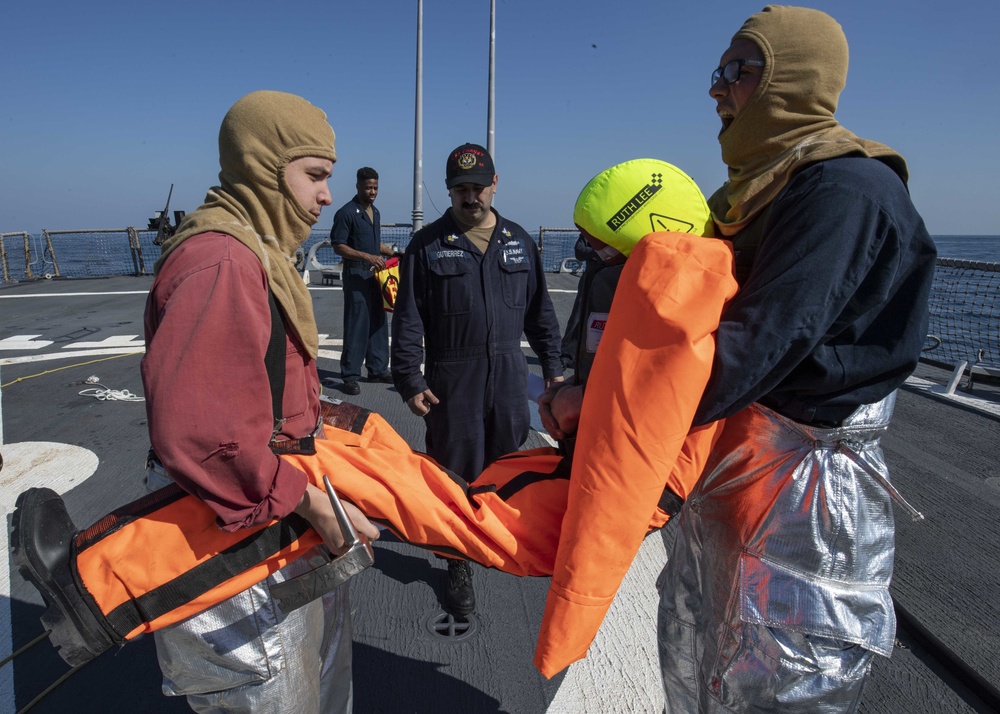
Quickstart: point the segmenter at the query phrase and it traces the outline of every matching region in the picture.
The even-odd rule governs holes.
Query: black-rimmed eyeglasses
[[[729,86],[739,80],[742,66],[764,67],[766,63],[762,60],[740,59],[735,59],[715,69],[712,74],[712,87],[721,79]]]

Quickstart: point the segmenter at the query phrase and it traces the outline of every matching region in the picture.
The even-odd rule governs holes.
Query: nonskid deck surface
[[[662,701],[655,644],[656,578],[674,534],[670,526],[646,541],[588,658],[549,681],[539,675],[531,662],[548,586],[548,578],[519,578],[473,566],[478,608],[470,623],[448,628],[440,607],[444,562],[387,536],[376,544],[376,566],[353,579],[355,712],[660,712]],[[143,495],[143,466],[147,443],[144,403],[81,395],[92,376],[104,387],[141,396],[142,312],[150,278],[39,281],[0,288],[0,367],[3,469],[0,473],[0,508],[8,518],[17,494],[32,486],[47,485],[63,495],[77,526],[88,525],[115,506]],[[893,595],[899,604],[994,688],[1000,683],[1000,597],[1000,523],[999,519],[1000,419],[991,412],[1000,402],[997,388],[977,383],[971,401],[948,401],[918,384],[900,391],[896,416],[884,443],[893,481],[927,519],[913,524],[897,509],[898,549]],[[35,712],[188,711],[184,702],[161,696],[152,638],[145,638],[89,663],[35,707]],[[958,712],[982,710],[976,696],[904,627],[891,660],[878,659],[864,693],[862,712]],[[0,568],[0,658],[40,634],[41,598],[10,566]],[[45,642],[0,670],[0,714],[23,707],[68,669]],[[322,345],[318,367],[328,395],[338,399],[342,293],[337,286],[311,286]],[[362,382],[360,395],[349,399],[381,413],[414,448],[422,448],[422,421],[411,415],[391,385]],[[569,315],[578,279],[569,275],[549,275],[549,285],[562,325]],[[948,372],[920,366],[918,378],[939,384],[947,383]],[[527,446],[543,445],[543,436],[533,431]]]

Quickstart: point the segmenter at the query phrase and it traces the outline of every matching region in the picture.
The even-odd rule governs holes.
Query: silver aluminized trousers
[[[885,463],[879,441],[889,422],[895,399],[895,393],[880,402],[860,407],[837,429],[807,427],[756,404],[729,418],[701,479],[680,513],[678,538],[659,580],[658,638],[667,712],[807,712],[811,713],[856,712],[873,653],[889,656],[894,642],[895,616],[889,590],[894,558],[894,523]]]
[[[269,592],[272,585],[311,570],[327,561],[311,551],[259,583],[193,617],[152,633],[163,678],[163,693],[170,696],[185,695],[192,710],[206,714],[351,714],[353,703],[352,670],[352,626],[348,583],[290,613],[282,613]],[[147,472],[147,487],[154,491],[170,482],[161,466],[154,462]]]

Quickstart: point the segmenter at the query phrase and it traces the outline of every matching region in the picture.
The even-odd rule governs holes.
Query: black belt
[[[288,455],[292,454],[307,455],[312,455],[316,454],[315,441],[315,437],[311,435],[295,439],[271,440],[268,446],[274,455]]]
[[[838,428],[842,425],[844,420],[854,412],[859,405],[840,405],[820,406],[812,405],[799,401],[791,401],[780,403],[766,398],[759,399],[759,403],[783,416],[806,426],[825,429]]]

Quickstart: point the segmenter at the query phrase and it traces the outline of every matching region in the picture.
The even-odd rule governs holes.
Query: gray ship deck
[[[674,531],[670,527],[647,539],[588,658],[549,681],[539,676],[531,661],[548,585],[545,578],[519,578],[477,567],[475,631],[449,640],[433,635],[427,623],[437,615],[443,567],[435,557],[385,536],[376,545],[376,566],[352,580],[354,619],[355,712],[659,712],[662,706],[654,639],[655,595],[653,584]],[[950,377],[947,372],[922,366],[911,384],[900,391],[895,420],[884,442],[894,481],[927,519],[914,524],[898,509],[898,552],[893,594],[900,607],[920,625],[902,624],[892,659],[878,659],[865,690],[862,712],[990,712],[970,687],[947,667],[920,633],[937,639],[995,690],[1000,681],[1000,523],[995,515],[1000,503],[1000,389],[978,383],[970,396],[951,400],[933,391]],[[101,401],[80,394],[92,374],[109,388],[141,394],[142,312],[148,277],[41,282],[0,287],[0,367],[3,469],[0,473],[0,511],[9,516],[17,494],[32,485],[47,485],[62,493],[78,526],[88,525],[113,507],[144,494],[142,472],[147,443],[144,406],[141,402]],[[152,639],[145,638],[94,660],[41,701],[34,712],[187,711],[185,702],[161,696]],[[9,565],[0,569],[0,658],[40,634],[41,598]],[[0,670],[0,714],[21,709],[68,668],[44,642]],[[337,396],[342,294],[337,287],[312,286],[320,333],[327,333],[318,365],[330,396]],[[422,428],[389,385],[363,383],[357,402],[382,414],[414,448],[422,444]],[[570,310],[577,278],[551,274],[549,284],[563,324]],[[541,445],[542,437],[533,433],[528,445]]]

